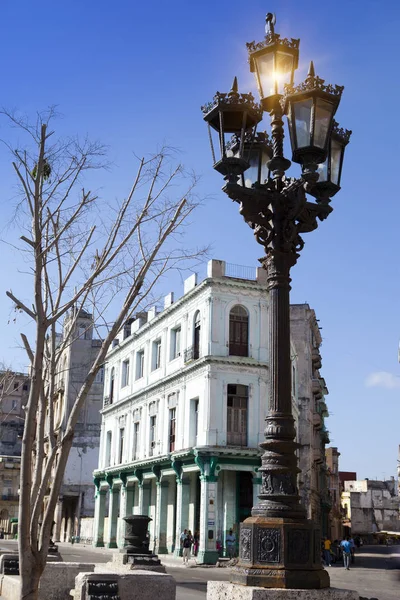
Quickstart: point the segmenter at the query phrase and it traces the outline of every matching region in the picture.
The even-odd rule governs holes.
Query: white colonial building
[[[131,514],[148,514],[152,519],[150,526],[150,548],[159,553],[179,552],[179,537],[184,528],[200,532],[199,560],[210,563],[217,561],[216,543],[218,539],[225,548],[225,537],[230,528],[238,531],[238,524],[249,515],[257,497],[261,481],[258,472],[268,396],[268,298],[265,272],[259,267],[254,274],[228,271],[231,266],[213,259],[208,265],[207,278],[197,285],[195,274],[185,281],[184,295],[174,303],[172,294],[166,296],[164,310],[157,314],[155,309],[139,315],[124,330],[108,354],[106,367],[99,464],[95,472],[96,500],[93,545],[123,546],[124,516]],[[293,345],[293,412],[297,421],[297,356]]]

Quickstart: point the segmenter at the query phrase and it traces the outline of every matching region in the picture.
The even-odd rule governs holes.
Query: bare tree
[[[185,172],[181,165],[172,166],[171,156],[164,149],[147,159],[138,159],[138,168],[128,195],[122,202],[103,206],[94,194],[81,187],[88,170],[101,166],[104,154],[101,145],[75,139],[53,141],[54,135],[49,129],[51,113],[44,118],[40,116],[34,127],[7,112],[7,118],[28,136],[30,144],[24,150],[9,148],[14,156],[13,166],[22,191],[19,207],[26,219],[22,221],[25,231],[21,237],[25,259],[31,266],[33,289],[29,297],[17,297],[11,290],[6,293],[17,309],[30,317],[35,325],[35,338],[31,342],[25,333],[20,334],[31,364],[31,383],[22,444],[19,518],[19,548],[21,583],[21,600],[37,600],[40,578],[45,567],[54,513],[79,414],[98,371],[103,365],[109,347],[126,320],[146,304],[158,280],[172,268],[184,268],[185,261],[199,261],[205,250],[185,250],[179,234],[185,222],[197,204],[194,194],[196,177]],[[65,430],[61,433],[56,428],[54,405],[56,373],[60,371],[59,359],[65,346],[71,343],[74,329],[57,344],[57,329],[67,312],[76,315],[90,304],[98,323],[102,322],[102,344],[69,414]],[[111,311],[116,315],[110,324],[107,318]]]

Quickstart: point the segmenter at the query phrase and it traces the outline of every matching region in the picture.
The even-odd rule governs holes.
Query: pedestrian
[[[231,559],[235,557],[236,551],[236,537],[231,528],[229,532],[226,537],[226,546],[228,555]]]
[[[332,543],[330,539],[328,538],[324,538],[324,559],[326,566],[330,567],[331,565],[331,547]]]
[[[191,548],[193,542],[193,538],[190,530],[188,530],[185,538],[183,541],[183,564],[189,565],[188,564],[190,558],[190,554]]]
[[[199,534],[198,530],[196,530],[193,536],[193,554],[196,558],[198,553],[199,547]]]
[[[340,545],[342,549],[343,553],[343,557],[344,567],[346,570],[350,570],[349,563],[350,565],[351,549],[351,545],[349,536],[348,536],[344,539],[343,539]]]
[[[180,536],[180,545],[181,551],[183,548],[183,543],[187,535],[187,529],[184,529]]]

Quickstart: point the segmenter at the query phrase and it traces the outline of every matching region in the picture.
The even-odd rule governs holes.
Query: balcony
[[[248,357],[249,353],[248,352],[248,343],[230,342],[229,345],[229,356],[231,356]]]
[[[317,429],[321,429],[322,425],[322,418],[321,416],[318,412],[314,412],[313,415],[313,426]]]
[[[195,346],[189,346],[184,352],[184,361],[185,363],[189,362],[193,360],[196,360],[200,357],[199,348]]]
[[[104,407],[105,407],[112,404],[113,402],[112,403],[112,398],[111,398],[108,396],[107,395],[104,399]]]
[[[1,501],[19,502],[19,495],[5,494],[4,493],[1,497]]]
[[[318,348],[313,348],[312,351],[312,360],[313,368],[316,369],[320,369],[322,366],[322,362],[321,355]]]

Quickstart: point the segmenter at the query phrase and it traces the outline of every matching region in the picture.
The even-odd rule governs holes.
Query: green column
[[[155,535],[157,542],[157,554],[168,554],[167,543],[167,526],[168,504],[168,499],[169,485],[168,481],[158,481],[156,485],[157,487],[156,514],[156,528]]]
[[[94,547],[104,547],[104,525],[105,511],[106,489],[100,489],[96,492],[95,503],[94,530],[93,543]]]
[[[117,548],[117,530],[118,518],[120,490],[118,487],[113,486],[110,490],[109,505],[109,521],[108,525],[109,529],[109,540],[107,544],[107,548]]]

